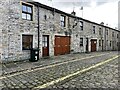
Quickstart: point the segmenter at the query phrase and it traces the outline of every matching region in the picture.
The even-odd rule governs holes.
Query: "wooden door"
[[[61,48],[61,38],[59,36],[55,36],[55,42],[54,53],[55,57],[56,55],[60,55],[62,51]]]
[[[55,41],[54,54],[57,55],[64,55],[62,54],[70,53],[70,37],[64,36],[55,36]]]
[[[102,40],[102,52],[104,49],[104,40]]]
[[[49,36],[48,35],[44,35],[42,38],[42,45],[43,57],[45,56],[49,56]]]
[[[91,42],[91,52],[95,52],[97,47],[97,40],[96,39],[92,39]]]

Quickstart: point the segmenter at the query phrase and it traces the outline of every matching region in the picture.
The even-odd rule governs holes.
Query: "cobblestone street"
[[[93,70],[77,76],[77,77],[69,81],[65,82],[65,83],[60,85],[59,83],[58,85],[51,87],[53,88],[57,88],[55,87],[60,88],[112,88],[117,90],[119,84],[118,83],[118,77],[119,79],[118,72],[118,60],[115,60],[106,65],[100,66],[100,67]]]
[[[119,82],[120,78],[119,66],[120,62],[120,0],[109,0],[105,1],[95,0],[42,0],[0,0],[0,34],[0,90],[62,90],[120,90],[120,86]]]
[[[12,88],[19,89],[26,89],[35,90],[41,88],[47,88],[45,89],[52,88],[58,89],[65,88],[79,88],[111,88],[117,90],[118,88],[118,78],[119,80],[118,71],[118,59],[119,55],[118,52],[93,52],[95,53],[81,54],[71,54],[53,57],[46,59],[39,60],[38,62],[27,62],[29,61],[24,62],[20,62],[5,64],[3,64],[3,73],[1,77],[0,76],[0,80],[2,80],[4,90],[7,90],[7,88],[9,88],[8,90],[12,89]],[[79,73],[75,73],[78,72],[79,70]]]

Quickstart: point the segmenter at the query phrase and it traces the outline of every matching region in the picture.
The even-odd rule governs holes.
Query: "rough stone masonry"
[[[23,35],[32,35],[33,37],[33,44],[32,42],[33,47],[31,48],[38,48],[38,37],[39,39],[39,54],[40,58],[42,58],[44,53],[43,48],[43,36],[46,35],[50,38],[49,39],[48,41],[49,45],[48,50],[49,56],[54,56],[55,54],[55,44],[56,46],[55,40],[56,36],[63,37],[70,37],[70,48],[69,53],[76,53],[87,52],[85,51],[91,52],[93,48],[92,44],[92,40],[95,40],[93,44],[95,45],[95,51],[117,50],[118,50],[119,42],[119,31],[109,27],[81,18],[74,15],[69,14],[54,8],[41,4],[37,2],[27,2],[27,0],[2,0],[0,3],[0,14],[1,12],[0,19],[0,62],[18,61],[21,60],[28,60],[30,57],[30,50],[23,50],[23,39],[22,41]],[[32,20],[24,20],[22,17],[23,11],[22,13],[22,8],[23,4],[32,7]],[[64,16],[64,20],[62,22],[61,20],[61,16]],[[64,28],[61,26],[61,22],[65,24]],[[39,20],[38,17],[38,9],[39,11]],[[61,51],[57,50],[56,51],[60,53],[60,52]],[[39,31],[39,38],[38,35],[38,29]],[[39,26],[38,23],[38,19],[39,21]],[[88,42],[87,44],[87,40],[88,38]],[[92,28],[95,27],[94,29]]]

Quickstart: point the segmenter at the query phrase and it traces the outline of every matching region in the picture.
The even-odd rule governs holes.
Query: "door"
[[[91,52],[95,52],[96,50],[97,44],[97,40],[96,39],[92,39],[91,42]]]
[[[102,40],[102,52],[104,49],[104,40]]]
[[[43,35],[42,40],[42,46],[43,56],[42,54],[43,58],[45,56],[49,56],[49,36],[47,35]]]
[[[66,36],[55,36],[55,44],[54,51],[54,55],[62,55],[68,53],[70,53],[70,37]]]
[[[88,38],[86,38],[86,52],[90,51],[89,50],[89,47]]]

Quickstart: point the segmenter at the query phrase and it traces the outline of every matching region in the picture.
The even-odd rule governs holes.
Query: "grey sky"
[[[73,6],[73,3],[77,8],[77,6],[81,6],[90,7],[90,3],[92,2],[96,2],[96,5],[101,5],[107,3],[118,1],[119,0],[51,0],[55,3],[53,4],[58,4],[60,6],[68,7],[69,6]]]

